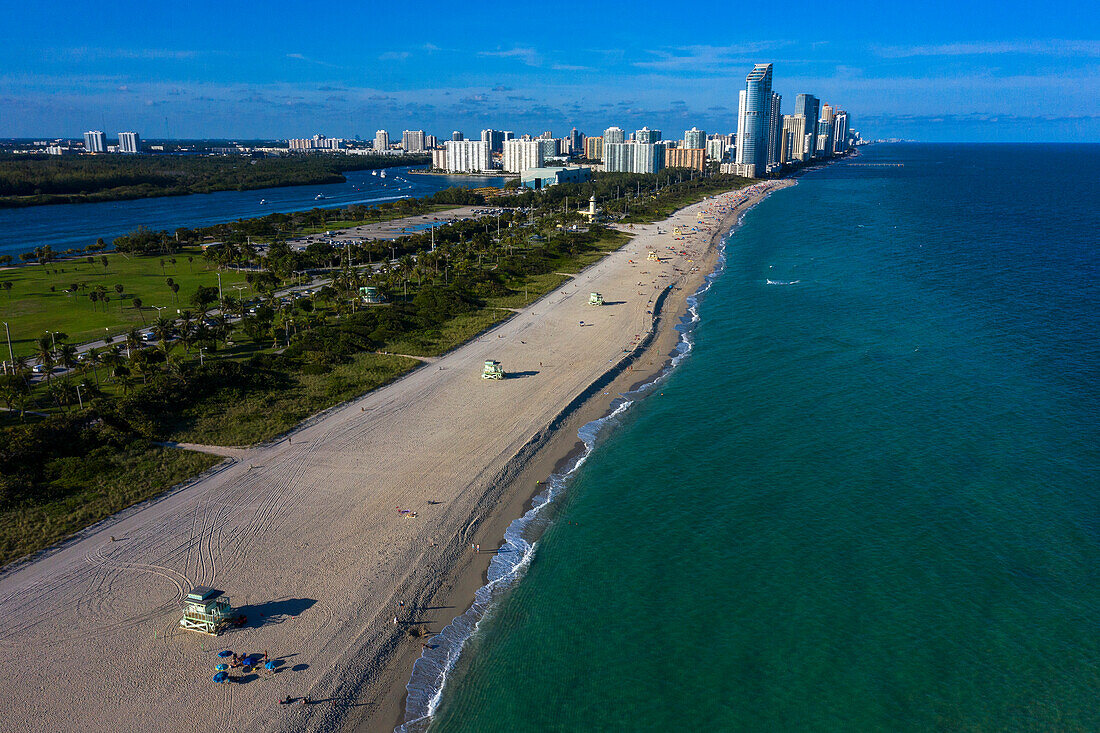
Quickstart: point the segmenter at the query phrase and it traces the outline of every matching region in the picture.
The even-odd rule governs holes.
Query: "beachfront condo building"
[[[491,129],[481,130],[481,140],[489,143],[491,152],[502,152],[504,137],[504,132]]]
[[[453,131],[452,134],[451,140],[456,142],[464,140],[464,134],[460,131]]]
[[[621,143],[625,142],[625,133],[620,127],[611,127],[604,130],[603,138],[605,146],[610,143]]]
[[[388,132],[384,130],[378,130],[375,135],[373,147],[375,151],[388,150],[390,142]]]
[[[656,173],[665,167],[666,146],[658,143],[639,143],[635,141],[619,143],[604,143],[604,165],[607,172]]]
[[[833,151],[834,119],[834,112],[832,106],[826,104],[821,106],[821,115],[817,124],[817,134],[816,155],[819,157],[830,157]]]
[[[453,140],[445,142],[446,160],[446,171],[451,172],[466,172],[470,173],[488,171],[491,167],[491,155],[488,143],[480,140]]]
[[[530,169],[542,167],[545,161],[539,141],[533,140],[512,139],[503,141],[503,155],[502,160],[504,172],[521,174]]]
[[[141,143],[139,134],[135,132],[129,131],[118,133],[119,137],[119,152],[127,154],[135,154],[140,152]]]
[[[833,133],[833,146],[832,150],[834,154],[839,154],[845,152],[848,148],[848,140],[849,130],[848,115],[846,111],[837,109],[834,115]]]
[[[706,132],[699,130],[693,126],[691,130],[685,131],[683,148],[705,148],[706,144]]]
[[[806,134],[814,134],[815,130],[816,122],[819,118],[820,106],[820,101],[814,95],[806,94],[797,94],[795,102],[794,114],[804,116],[807,123]]]
[[[651,130],[647,127],[644,127],[640,130],[636,131],[634,138],[635,142],[646,144],[654,144],[662,140],[662,134],[660,130]]]
[[[736,160],[736,170],[738,175],[752,178],[763,176],[767,169],[769,154],[769,141],[768,137],[772,96],[772,64],[756,64],[746,78],[746,89],[739,92],[739,103]]]
[[[767,173],[777,172],[781,168],[780,156],[782,125],[781,104],[781,95],[772,91],[769,107],[768,142],[768,160]]]
[[[426,149],[426,137],[423,130],[404,130],[402,134],[402,149],[408,152],[420,152]]]
[[[804,114],[784,115],[781,139],[780,164],[785,164],[792,162],[804,162],[810,158],[807,147],[806,120]]]
[[[88,131],[84,133],[84,140],[85,150],[90,153],[105,153],[107,149],[105,133],[101,131]]]

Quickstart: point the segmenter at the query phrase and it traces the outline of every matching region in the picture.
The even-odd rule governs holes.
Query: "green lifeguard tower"
[[[504,372],[500,362],[492,360],[486,360],[484,364],[483,370],[481,375],[483,379],[501,380],[504,379]]]
[[[385,299],[382,295],[377,287],[373,286],[363,286],[359,288],[359,295],[363,303],[368,304],[380,304],[385,302]]]
[[[184,601],[184,615],[179,624],[185,629],[211,635],[218,635],[231,621],[232,608],[229,599],[222,591],[203,586],[196,586],[186,597]]]
[[[601,306],[604,304],[604,300],[602,294],[597,292],[592,292],[589,299],[588,304],[594,306]]]

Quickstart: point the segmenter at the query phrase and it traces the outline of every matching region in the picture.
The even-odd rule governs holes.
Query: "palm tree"
[[[146,323],[142,310],[143,302],[141,298],[136,298],[136,297],[132,299],[132,307],[139,312],[142,319],[143,325]]]
[[[125,336],[125,340],[127,351],[127,359],[140,347],[140,337],[136,329],[130,329]]]
[[[57,360],[64,369],[68,370],[72,368],[76,362],[76,347],[72,344],[62,342],[56,347]]]
[[[47,333],[37,338],[35,345],[35,354],[45,371],[47,383],[51,380],[51,373],[55,363],[54,359],[53,338]]]
[[[175,330],[173,320],[167,317],[161,316],[157,320],[153,327],[153,331],[160,342],[161,347],[166,357],[171,347],[175,344],[170,344],[171,338],[174,334]]]
[[[103,354],[101,348],[92,348],[87,353],[85,363],[92,368],[97,388],[99,387],[98,370],[98,366],[103,362]]]

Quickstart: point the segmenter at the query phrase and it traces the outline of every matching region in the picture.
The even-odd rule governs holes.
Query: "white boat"
[[[261,199],[260,204],[261,205],[266,205],[266,199]]]
[[[371,174],[372,176],[376,176],[378,175],[378,171],[376,170],[374,172],[373,170]]]
[[[325,198],[324,194],[323,194],[320,193],[315,196],[315,200],[320,200]]]
[[[384,170],[380,173],[380,177],[382,178],[386,178],[386,174]]]

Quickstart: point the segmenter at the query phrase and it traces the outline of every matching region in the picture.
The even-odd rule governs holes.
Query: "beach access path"
[[[464,609],[421,609],[420,600],[430,598],[469,549],[477,530],[536,441],[571,402],[634,348],[651,327],[653,303],[663,289],[685,281],[718,224],[717,208],[749,195],[741,191],[688,207],[658,225],[636,226],[631,242],[477,339],[381,389],[314,417],[279,442],[240,451],[191,484],[119,515],[0,577],[0,676],[7,684],[3,728],[26,731],[125,731],[213,729],[228,730],[328,730],[376,703],[362,695],[396,653],[413,643],[406,630],[430,610],[434,629]],[[224,590],[247,623],[216,638],[180,630],[181,600],[190,589],[203,584]],[[267,654],[280,665],[276,674],[255,672],[227,685],[211,682],[219,650]],[[502,381],[482,380],[480,367],[488,359],[500,360],[509,377]],[[286,697],[310,697],[313,704],[284,706],[277,702]],[[588,306],[591,291],[602,292],[606,305]],[[699,231],[674,237],[674,227]],[[646,260],[652,250],[664,261]]]

